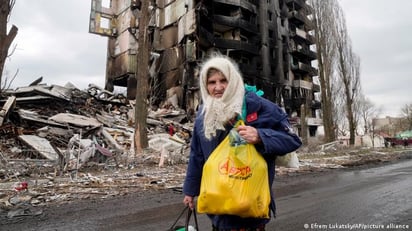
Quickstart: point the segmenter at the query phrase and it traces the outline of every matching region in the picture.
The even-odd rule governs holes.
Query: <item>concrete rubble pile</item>
[[[171,107],[149,110],[147,125],[149,147],[141,154],[134,154],[134,120],[135,102],[126,99],[122,94],[113,94],[91,83],[86,90],[80,90],[69,83],[64,86],[41,84],[41,77],[28,86],[1,92],[0,101],[0,204],[12,206],[22,203],[38,204],[52,200],[67,200],[75,193],[79,197],[92,194],[107,196],[125,193],[131,188],[163,187],[178,188],[185,169],[179,165],[187,163],[188,147],[192,125],[183,110]],[[112,169],[111,176],[101,175],[102,170]],[[18,212],[14,211],[11,216],[22,213],[24,214],[32,210],[23,209]],[[137,168],[144,165],[150,166],[146,168]],[[112,188],[120,183],[121,187]]]

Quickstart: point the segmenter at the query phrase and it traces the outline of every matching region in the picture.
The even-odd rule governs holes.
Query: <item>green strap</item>
[[[252,86],[247,84],[245,84],[245,91],[248,92],[254,92],[259,96],[263,96],[264,94],[265,93],[261,90],[257,90],[256,86]]]
[[[260,96],[260,97],[264,95],[264,92],[261,90],[257,90],[256,86],[252,86],[247,84],[245,84],[245,93],[249,92],[253,92],[257,94],[256,95]],[[245,119],[247,115],[246,102],[246,97],[244,97],[242,108],[242,115],[240,116],[238,116],[238,120],[240,119],[244,120]]]

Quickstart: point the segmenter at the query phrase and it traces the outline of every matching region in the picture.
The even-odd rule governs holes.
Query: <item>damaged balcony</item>
[[[291,66],[292,71],[294,71],[301,74],[308,74],[312,76],[314,76],[318,75],[318,70],[310,65],[300,62],[293,62],[292,61]]]
[[[225,1],[214,1],[212,10],[214,41],[214,45],[216,48],[243,51],[251,54],[258,55],[257,50],[260,48],[255,44],[258,44],[259,39],[257,36],[259,31],[256,22],[256,6],[246,1],[231,2]]]
[[[292,9],[299,10],[303,8],[307,5],[305,1],[306,0],[287,0],[285,1],[287,5],[287,6],[291,8]]]
[[[228,28],[236,28],[241,29],[245,31],[250,35],[254,35],[258,32],[257,21],[257,13],[256,6],[246,1],[241,1],[237,2],[231,1],[213,1],[213,5],[208,7],[210,7],[210,19],[214,25],[213,30],[217,32],[224,33],[230,29]],[[209,3],[205,3],[206,6]]]
[[[216,38],[214,39],[215,43],[215,47],[222,49],[234,49],[242,51],[255,55],[259,55],[259,47],[257,46],[244,41],[233,40],[221,38]]]
[[[258,27],[257,27],[256,23],[252,23],[243,19],[239,18],[238,16],[232,17],[221,15],[214,15],[213,19],[214,17],[215,27],[214,25],[215,30],[220,31],[220,32],[227,31],[231,28],[240,28],[245,31],[249,33],[251,35],[255,35],[259,33]]]
[[[307,32],[301,29],[295,27],[290,30],[290,36],[296,39],[301,42],[305,43],[309,45],[315,44],[315,40],[314,36],[311,35]]]
[[[312,82],[303,80],[294,80],[292,86],[292,87],[297,88],[304,88],[310,90],[312,90],[313,84]]]
[[[288,15],[289,21],[293,23],[298,26],[302,26],[304,25],[308,30],[312,30],[314,27],[314,25],[312,21],[308,19],[307,15],[304,14],[303,11],[299,11],[294,10],[290,11],[289,11]]]
[[[214,5],[214,10],[218,9],[222,11],[223,12],[232,12],[233,8],[234,9],[236,10],[240,8],[250,12],[254,14],[255,15],[257,15],[257,10],[256,5],[247,0],[215,0],[213,1]]]
[[[320,85],[315,83],[313,83],[313,87],[312,90],[315,94],[316,93],[320,92]]]
[[[297,57],[302,59],[306,59],[310,61],[318,59],[317,58],[317,53],[311,50],[310,49],[307,44],[301,45],[303,44],[296,43],[296,42],[292,40],[290,43],[290,47],[293,55]]]

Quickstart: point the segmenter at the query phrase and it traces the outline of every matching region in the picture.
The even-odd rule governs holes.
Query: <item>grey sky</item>
[[[17,0],[9,24],[14,24],[20,29],[14,42],[17,46],[17,50],[6,64],[6,69],[11,76],[19,68],[18,76],[11,87],[15,88],[21,86],[25,86],[42,75],[44,83],[63,85],[69,81],[81,89],[85,89],[90,82],[103,87],[105,79],[106,53],[107,38],[88,33],[88,28],[91,0],[86,0]],[[361,77],[363,92],[376,106],[382,108],[382,116],[398,116],[402,106],[408,103],[412,103],[412,43],[411,34],[412,22],[409,11],[412,7],[412,0],[395,0],[390,3],[385,0],[338,0],[345,13],[349,35],[352,41],[354,50],[361,58]]]
[[[383,0],[339,0],[340,4],[345,14],[349,35],[352,41],[354,51],[360,56],[361,62],[361,79],[363,92],[376,106],[382,108],[382,116],[396,116],[400,115],[402,106],[412,103],[412,92],[411,88],[412,80],[412,42],[411,35],[412,21],[410,18],[410,10],[412,7],[412,1],[408,0],[395,0],[390,2]]]
[[[14,42],[18,47],[7,63],[6,68],[9,74],[13,74],[18,68],[19,72],[18,75],[13,83],[13,87],[26,86],[38,77],[43,76],[43,82],[49,84],[54,84],[63,85],[70,82],[81,89],[85,89],[89,83],[94,83],[104,88],[105,76],[107,38],[97,35],[89,33],[88,30],[91,0],[72,0],[68,1],[58,0],[41,0],[29,1],[17,0],[10,19],[10,24],[15,24],[19,29],[18,34]]]

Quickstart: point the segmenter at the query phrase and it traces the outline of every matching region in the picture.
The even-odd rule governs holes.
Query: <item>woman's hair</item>
[[[224,130],[225,123],[237,115],[241,115],[244,93],[244,85],[242,77],[237,65],[233,60],[226,56],[215,53],[208,58],[202,65],[200,70],[199,83],[202,100],[204,105],[201,113],[204,113],[204,119],[205,137],[210,138],[216,135],[216,130]],[[225,77],[228,83],[221,98],[215,98],[208,93],[207,86],[207,80],[211,73],[216,71],[221,72]]]
[[[206,82],[207,80],[207,79],[216,73],[219,73],[223,75],[223,73],[219,70],[215,68],[209,68],[206,74]]]

